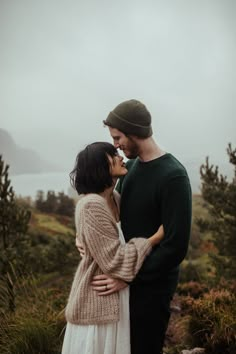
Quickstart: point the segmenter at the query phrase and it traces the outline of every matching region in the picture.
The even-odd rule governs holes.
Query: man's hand
[[[100,296],[104,295],[108,295],[114,293],[123,289],[129,285],[125,282],[119,279],[114,279],[104,274],[102,275],[98,275],[93,277],[92,283],[91,283],[93,290],[97,291],[98,295]]]

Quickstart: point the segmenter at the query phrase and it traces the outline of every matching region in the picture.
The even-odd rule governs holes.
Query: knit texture
[[[110,126],[119,130],[125,134],[135,135],[139,137],[146,138],[152,135],[151,118],[151,114],[143,103],[135,99],[131,99],[121,103],[112,110],[109,114],[106,120],[103,121],[104,124]]]
[[[151,250],[151,244],[148,239],[140,238],[134,238],[126,244],[121,244],[119,240],[119,232],[115,221],[104,198],[96,194],[88,194],[79,200],[76,207],[75,216],[76,229],[85,250],[85,255],[82,259],[76,272],[66,308],[66,320],[75,324],[103,324],[119,321],[119,292],[105,296],[98,296],[96,291],[92,290],[91,283],[93,276],[101,274],[107,274],[115,278],[119,278],[128,281],[132,281],[140,268],[146,256]]]

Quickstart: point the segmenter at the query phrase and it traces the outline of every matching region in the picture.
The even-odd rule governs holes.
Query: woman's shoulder
[[[102,207],[105,205],[105,201],[104,198],[99,195],[94,193],[89,193],[91,194],[81,195],[77,202],[76,209],[85,208],[85,209],[89,208],[98,207],[98,206]]]

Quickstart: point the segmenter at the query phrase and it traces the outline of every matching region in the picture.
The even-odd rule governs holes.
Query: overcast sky
[[[140,1],[126,0],[0,0],[0,127],[7,130],[21,147],[34,149],[45,159],[58,163],[69,169],[74,162],[75,155],[85,144],[98,140],[110,140],[108,130],[103,127],[102,121],[113,107],[125,99],[135,98],[144,102],[152,114],[155,136],[160,145],[183,160],[209,155],[217,164],[226,156],[225,149],[229,141],[236,145],[236,0],[144,0]]]

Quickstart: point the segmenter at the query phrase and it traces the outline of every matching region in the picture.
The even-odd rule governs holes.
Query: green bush
[[[184,305],[189,311],[190,316],[189,327],[189,332],[191,336],[192,345],[206,348],[206,352],[210,354],[236,354],[236,296],[232,293],[226,290],[212,289],[209,293],[205,293],[202,297],[196,300],[190,297],[186,298]]]
[[[186,283],[191,281],[202,282],[211,281],[212,275],[212,271],[213,273],[212,267],[209,263],[209,259],[207,255],[205,253],[201,258],[195,259],[191,261],[185,259],[181,265],[181,266],[179,282],[182,283]]]
[[[80,256],[76,248],[75,249],[74,239],[70,234],[66,235],[60,235],[50,236],[35,232],[34,235],[23,235],[16,246],[8,249],[8,258],[16,270],[27,274],[31,273],[38,274],[54,272],[60,269],[60,273],[65,273],[73,267],[75,268],[78,264],[80,260]]]

